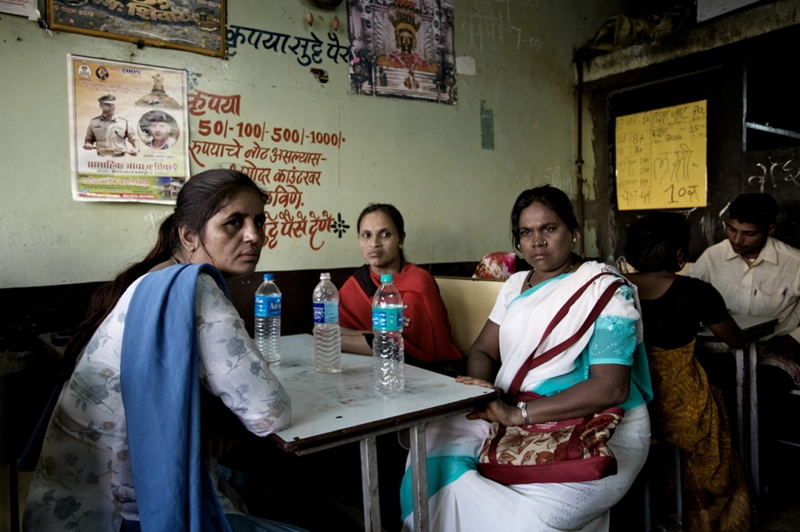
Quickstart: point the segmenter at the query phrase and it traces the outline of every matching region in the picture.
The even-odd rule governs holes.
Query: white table
[[[425,425],[432,421],[468,412],[493,399],[495,392],[490,389],[456,383],[454,379],[409,365],[405,365],[405,390],[385,396],[375,390],[372,372],[372,356],[343,354],[343,371],[339,374],[319,374],[314,369],[312,335],[296,335],[281,337],[282,364],[271,368],[292,399],[292,422],[288,428],[269,437],[282,450],[302,455],[356,441],[360,442],[365,531],[380,531],[376,435],[410,428],[412,480],[416,529],[425,532],[429,529],[428,512]]]
[[[743,332],[748,342],[743,348],[735,350],[736,368],[738,447],[754,494],[760,495],[759,441],[757,383],[757,344],[758,340],[773,333],[777,318],[742,315],[736,314],[732,316]],[[703,328],[698,335],[698,341],[702,344],[707,345],[720,342],[709,329]],[[749,426],[744,423],[747,418]],[[726,344],[722,344],[728,349]]]

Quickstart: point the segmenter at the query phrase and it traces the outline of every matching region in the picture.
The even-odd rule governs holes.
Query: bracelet
[[[530,425],[529,416],[528,417],[527,406],[527,402],[523,401],[521,401],[517,403],[517,407],[518,407],[522,415],[523,419],[523,425],[526,426]]]

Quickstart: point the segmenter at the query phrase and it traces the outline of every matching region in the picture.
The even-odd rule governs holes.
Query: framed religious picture
[[[372,96],[383,96],[426,100],[451,105],[457,103],[455,53],[454,46],[454,11],[453,0],[351,0],[347,3],[351,51],[350,74],[351,93]]]
[[[48,20],[51,29],[122,40],[147,45],[179,49],[217,57],[225,57],[226,29],[226,0],[46,0]]]

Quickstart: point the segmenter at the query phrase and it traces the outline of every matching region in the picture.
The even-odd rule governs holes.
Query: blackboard
[[[741,64],[731,64],[720,67],[615,91],[609,95],[608,135],[610,156],[608,201],[610,205],[608,235],[610,242],[609,252],[602,250],[604,256],[612,254],[616,257],[623,256],[627,226],[650,212],[652,208],[639,207],[634,210],[622,210],[617,207],[616,166],[616,126],[618,117],[702,101],[706,101],[706,191],[705,206],[662,208],[656,209],[677,211],[685,215],[691,226],[689,260],[694,261],[709,246],[725,238],[725,229],[722,222],[727,205],[742,192],[742,149],[743,127],[742,119],[743,81]]]
[[[761,192],[773,196],[778,202],[780,207],[775,237],[795,247],[800,248],[800,147],[787,148],[745,153],[742,171],[742,188],[744,192]]]

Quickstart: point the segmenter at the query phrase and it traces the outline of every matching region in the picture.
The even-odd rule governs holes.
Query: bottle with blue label
[[[266,273],[263,277],[263,282],[258,288],[255,295],[255,314],[254,318],[255,341],[266,362],[272,365],[280,364],[281,359],[280,348],[280,331],[282,298],[281,293],[274,281],[273,274]]]
[[[339,324],[339,294],[337,289],[330,279],[330,273],[321,273],[319,282],[315,288],[313,294],[314,330],[315,370],[320,373],[338,373],[342,372],[341,347],[341,334]]]
[[[373,342],[373,371],[376,389],[384,393],[398,392],[404,388],[404,356],[403,327],[403,303],[399,292],[393,283],[393,274],[381,274],[381,284],[373,297],[372,308],[372,320],[374,337]]]

